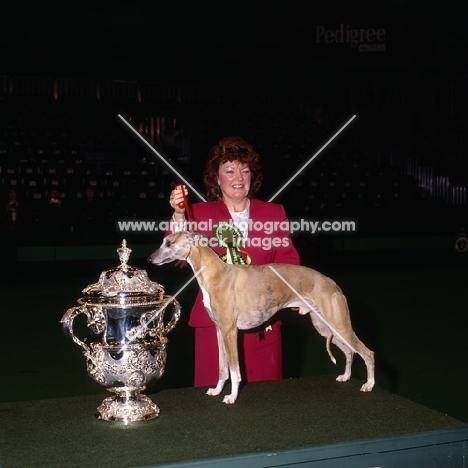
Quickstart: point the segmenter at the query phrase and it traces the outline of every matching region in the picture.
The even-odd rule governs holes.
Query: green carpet
[[[97,420],[94,415],[96,408],[108,394],[69,398],[1,403],[0,408],[1,427],[0,432],[0,467],[5,468],[126,468],[234,455],[268,452],[363,439],[371,439],[429,431],[467,427],[465,423],[378,388],[367,394],[358,391],[362,382],[355,380],[342,384],[336,382],[332,376],[324,376],[246,384],[234,406],[221,403],[222,397],[208,397],[203,388],[192,388],[164,390],[150,396],[161,409],[160,417],[155,420],[127,425]]]

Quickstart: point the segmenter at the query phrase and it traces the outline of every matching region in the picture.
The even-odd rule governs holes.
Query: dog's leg
[[[231,404],[235,402],[239,393],[239,386],[241,379],[237,346],[237,325],[233,323],[228,326],[224,325],[223,330],[217,323],[216,330],[218,335],[219,373],[219,378],[218,383],[215,388],[210,388],[206,393],[209,395],[219,395],[225,383],[229,376],[231,377],[231,393],[223,398],[223,403]]]
[[[217,326],[219,357],[219,379],[216,387],[208,389],[207,394],[211,396],[216,396],[221,392],[228,377],[230,374],[231,382],[231,393],[223,398],[223,402],[227,404],[233,404],[236,400],[238,395],[238,391],[241,380],[240,368],[238,360],[237,333],[237,328],[235,325],[223,333]]]
[[[345,382],[349,380],[351,376],[351,372],[354,354],[354,353],[348,346],[338,339],[333,336],[332,341],[333,345],[334,344],[342,351],[345,356],[345,366],[344,373],[340,375],[336,378],[336,381],[341,382]]]
[[[375,379],[374,375],[375,371],[374,352],[368,349],[357,337],[354,333],[350,336],[345,337],[347,342],[352,343],[353,347],[363,360],[366,366],[367,374],[367,381],[362,386],[360,390],[364,392],[370,392],[373,388],[375,384]],[[354,352],[349,348],[347,344],[343,344],[341,340],[334,337],[332,341],[335,344],[342,350],[346,358],[345,370],[343,374],[337,377],[336,381],[343,382],[348,381],[351,376],[351,368],[353,360]]]
[[[212,388],[207,391],[207,395],[218,395],[221,391],[229,375],[231,382],[231,393],[223,398],[223,402],[227,404],[232,404],[237,400],[239,386],[241,379],[240,368],[238,358],[238,351],[237,338],[238,332],[236,324],[234,323],[222,328],[217,326],[219,355],[219,379],[216,387]]]
[[[363,392],[371,392],[375,384],[375,356],[374,352],[369,349],[356,337],[357,342],[355,346],[359,354],[364,361],[366,366],[367,372],[367,381],[362,386],[360,390]]]
[[[332,342],[336,343],[338,347],[342,350],[346,358],[345,370],[343,374],[337,377],[337,381],[343,382],[349,380],[350,376],[354,353],[359,354],[365,363],[367,372],[367,381],[362,386],[360,390],[364,392],[370,392],[373,388],[375,384],[375,363],[374,352],[367,348],[356,335],[352,327],[348,304],[345,296],[341,292],[333,294],[331,304],[333,309],[333,313],[332,317],[336,317],[340,318],[339,323],[336,324],[336,327],[339,332],[339,336],[335,335]]]
[[[309,313],[314,326],[320,334],[328,339],[332,335],[332,341],[344,354],[346,359],[344,373],[338,376],[336,380],[339,382],[345,382],[350,379],[354,353],[359,354],[365,363],[367,372],[367,382],[361,386],[361,391],[366,392],[370,392],[373,388],[375,384],[375,371],[374,352],[368,349],[359,339],[356,335],[352,327],[347,301],[345,296],[340,292],[335,292],[328,300],[321,304],[320,311],[328,311],[320,317],[315,314],[322,314],[316,310]]]
[[[229,371],[231,382],[231,393],[223,398],[223,402],[227,404],[232,404],[236,401],[241,380],[238,352],[238,333],[237,324],[235,322],[223,330],[223,337],[227,359],[227,363],[229,367]]]
[[[219,373],[218,380],[217,384],[215,388],[210,388],[206,393],[211,396],[219,395],[223,388],[225,383],[228,378],[228,364],[226,350],[225,345],[222,334],[220,328],[216,326],[217,337],[218,347]]]

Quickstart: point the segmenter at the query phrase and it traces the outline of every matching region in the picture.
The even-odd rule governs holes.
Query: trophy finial
[[[122,244],[122,246],[116,251],[118,252],[121,263],[120,267],[122,268],[120,269],[126,270],[128,266],[128,260],[132,251],[131,249],[127,248],[126,241],[127,240],[123,239]]]

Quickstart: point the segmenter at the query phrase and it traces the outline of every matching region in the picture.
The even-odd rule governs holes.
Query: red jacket
[[[249,254],[252,264],[262,265],[269,263],[281,263],[296,264],[300,263],[299,255],[292,242],[290,235],[287,217],[283,205],[251,199],[250,204],[248,239],[246,247],[241,249]],[[217,223],[224,221],[231,221],[231,216],[224,202],[220,201],[198,203],[191,205],[192,221],[198,225],[196,231],[204,234],[211,238],[213,237],[213,230]],[[201,291],[199,291],[190,315],[189,325],[196,327],[214,326],[203,304]],[[213,249],[220,255],[227,251],[215,245]],[[258,229],[264,224],[265,229]]]

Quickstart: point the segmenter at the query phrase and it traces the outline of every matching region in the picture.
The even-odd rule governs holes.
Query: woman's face
[[[218,176],[218,180],[223,196],[235,202],[241,201],[243,199],[247,196],[250,190],[251,178],[251,173],[248,165],[241,163],[238,161],[229,161],[219,166]]]

